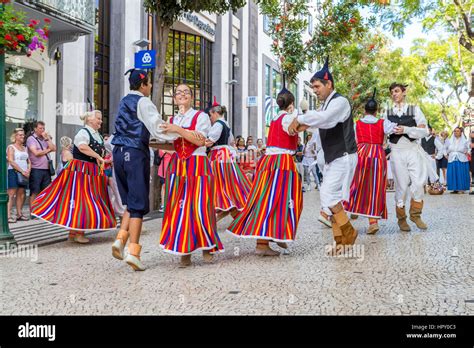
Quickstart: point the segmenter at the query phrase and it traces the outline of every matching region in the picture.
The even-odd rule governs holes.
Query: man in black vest
[[[418,106],[410,105],[405,103],[407,85],[395,82],[391,84],[389,88],[393,103],[392,107],[388,109],[384,117],[390,121],[399,124],[395,129],[395,133],[389,136],[390,146],[392,150],[391,155],[391,164],[395,185],[396,213],[400,230],[407,232],[411,230],[406,220],[407,216],[405,212],[405,204],[409,191],[411,192],[410,220],[414,222],[419,229],[427,229],[427,226],[421,218],[423,203],[424,187],[428,177],[428,164],[423,150],[416,140],[429,136],[427,122],[422,112]]]
[[[435,146],[436,133],[430,125],[428,123],[429,135],[426,137],[421,139],[421,145],[423,149],[431,158],[431,163],[433,168],[436,172],[436,159],[435,161],[436,153],[436,144]],[[429,180],[428,179],[429,184],[433,184],[434,183]]]
[[[326,60],[324,67],[313,76],[310,82],[322,105],[318,111],[310,110],[305,114],[300,115],[290,126],[289,130],[293,132],[302,131],[309,128],[310,131],[319,131],[326,164],[324,178],[320,191],[321,206],[324,212],[331,216],[333,233],[336,246],[327,251],[338,254],[344,250],[343,246],[353,245],[358,235],[344,210],[342,202],[349,199],[350,188],[358,160],[353,118],[349,101],[334,90],[334,81],[328,67],[328,60]]]

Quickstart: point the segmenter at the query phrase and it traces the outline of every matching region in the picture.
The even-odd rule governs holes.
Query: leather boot
[[[336,213],[335,212],[333,216],[336,223],[339,227],[342,233],[342,243],[345,245],[353,245],[358,235],[357,231],[356,230],[352,225],[344,210],[341,210]]]
[[[117,236],[115,241],[112,246],[112,256],[117,259],[122,260],[124,259],[124,248],[128,240],[129,236],[129,235],[128,231],[124,230],[120,230]]]
[[[401,208],[397,206],[396,209],[396,215],[398,220],[398,224],[401,231],[407,232],[411,231],[411,229],[406,220],[407,217],[405,211],[405,207]]]
[[[340,228],[336,222],[333,216],[329,217],[331,219],[333,236],[335,245],[330,248],[327,253],[330,256],[335,256],[343,253],[344,249],[342,232]]]
[[[145,268],[140,259],[141,247],[142,246],[136,243],[129,243],[129,248],[128,246],[129,253],[126,258],[125,261],[136,271],[141,271],[145,270]]]
[[[410,220],[414,222],[420,230],[421,229],[425,230],[427,229],[427,225],[425,224],[421,218],[421,216],[423,205],[423,201],[421,202],[417,202],[412,199],[409,214],[410,212]]]
[[[190,266],[192,264],[191,259],[191,254],[185,254],[187,255],[182,255],[180,259],[180,268],[184,268]]]

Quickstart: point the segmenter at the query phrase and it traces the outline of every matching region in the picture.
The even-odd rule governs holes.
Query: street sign
[[[248,96],[247,99],[247,107],[257,107],[258,105],[258,97],[256,96]]]
[[[151,69],[156,67],[156,51],[154,50],[143,50],[136,53],[135,54],[135,68],[138,69]]]

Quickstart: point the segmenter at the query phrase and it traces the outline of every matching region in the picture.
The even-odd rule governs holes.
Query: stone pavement
[[[403,233],[398,230],[394,215],[393,193],[388,193],[389,219],[381,223],[381,231],[374,236],[366,235],[367,220],[360,218],[354,222],[360,234],[352,257],[334,258],[325,255],[324,246],[332,242],[332,232],[316,221],[319,209],[319,192],[313,191],[304,194],[304,209],[295,243],[290,248],[289,254],[274,258],[262,258],[254,255],[255,241],[241,240],[222,232],[221,236],[226,249],[213,264],[203,264],[201,255],[195,254],[192,267],[184,269],[178,267],[178,257],[164,253],[157,245],[162,220],[146,221],[142,239],[143,249],[142,260],[150,268],[144,272],[133,272],[128,265],[111,257],[111,246],[115,232],[106,232],[93,235],[89,246],[65,242],[44,246],[36,249],[38,254],[24,254],[22,258],[0,257],[0,314],[71,315],[107,314],[112,315],[148,314],[197,315],[252,315],[293,314],[312,315],[474,315],[474,288],[473,269],[474,235],[472,231],[474,212],[474,197],[466,195],[427,196],[424,218],[430,229],[424,233],[412,225],[412,233]],[[226,218],[217,225],[220,231],[224,231],[231,219]]]

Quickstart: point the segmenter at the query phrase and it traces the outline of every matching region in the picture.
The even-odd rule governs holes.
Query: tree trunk
[[[156,58],[157,66],[154,73],[153,81],[153,85],[152,100],[157,107],[160,113],[162,109],[162,96],[164,84],[164,78],[166,59],[166,52],[168,47],[170,27],[163,25],[163,21],[161,20],[160,16],[156,15],[154,17],[153,39],[154,38],[153,46],[156,50]],[[167,119],[167,115],[162,115],[163,119]]]
[[[153,79],[153,83],[152,100],[158,109],[159,112],[162,113],[162,97],[164,85],[164,78],[166,59],[166,54],[169,38],[170,27],[164,25],[159,15],[154,15],[153,40],[154,38],[153,47],[156,51],[156,59],[157,65],[154,72]],[[160,181],[157,175],[157,167],[153,165],[152,170],[151,181],[150,204],[151,210],[157,210],[163,202],[161,202],[161,186]],[[166,120],[168,115],[162,115],[162,119]]]

